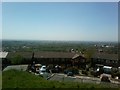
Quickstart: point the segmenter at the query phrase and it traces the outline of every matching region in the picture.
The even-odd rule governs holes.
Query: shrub
[[[106,82],[110,82],[109,77],[105,76],[104,75],[101,79],[101,81]]]
[[[112,78],[116,78],[114,77],[118,76],[120,80],[120,72],[115,72],[117,73],[112,73]]]
[[[22,56],[18,55],[15,56],[10,59],[11,63],[12,64],[16,65],[17,64],[22,64],[23,58]]]
[[[88,72],[86,70],[82,70],[82,74],[88,75]]]

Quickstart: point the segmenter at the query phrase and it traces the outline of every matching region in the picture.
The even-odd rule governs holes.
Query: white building
[[[0,52],[0,58],[6,58],[6,57],[8,54],[8,52]]]

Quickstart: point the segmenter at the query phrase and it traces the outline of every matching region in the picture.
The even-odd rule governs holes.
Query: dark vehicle
[[[68,71],[67,76],[74,76],[73,72],[69,72]]]
[[[69,71],[68,70],[64,70],[64,74],[67,74]]]

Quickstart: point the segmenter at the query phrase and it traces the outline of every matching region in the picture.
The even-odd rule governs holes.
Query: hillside
[[[101,85],[95,84],[82,83],[68,82],[64,82],[54,81],[50,81],[46,80],[40,76],[36,76],[27,72],[22,71],[10,70],[8,71],[4,71],[2,77],[2,86],[3,84],[2,88],[93,88],[91,89],[96,88],[109,88],[109,86],[103,85],[99,84]]]

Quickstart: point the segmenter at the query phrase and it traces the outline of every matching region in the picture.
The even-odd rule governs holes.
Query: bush
[[[120,80],[120,72],[115,72],[117,73],[112,73],[112,78],[116,78],[114,77],[118,76]]]
[[[82,74],[88,75],[88,72],[86,70],[82,70]]]
[[[110,82],[109,77],[105,76],[104,75],[101,79],[102,82]]]
[[[90,71],[91,75],[93,75],[95,77],[99,76],[104,72],[100,71],[92,71],[94,70]]]
[[[15,56],[10,59],[11,63],[12,64],[16,65],[17,64],[22,64],[23,58],[22,56],[18,55]]]

